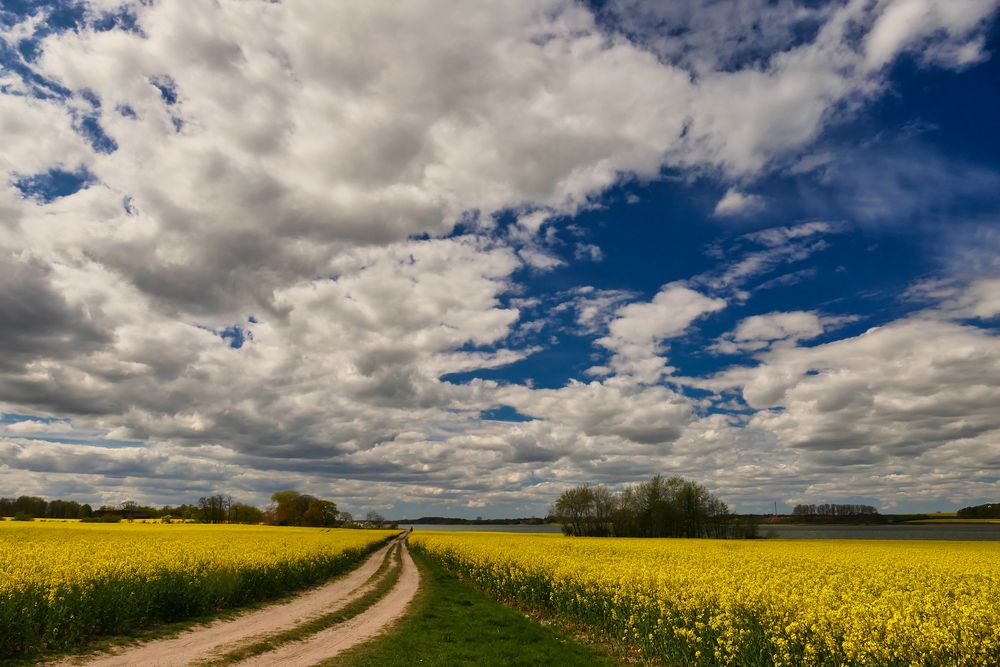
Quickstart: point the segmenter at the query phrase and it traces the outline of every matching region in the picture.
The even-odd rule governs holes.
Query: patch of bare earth
[[[390,592],[362,613],[347,621],[311,636],[304,640],[283,645],[273,651],[253,657],[237,664],[243,666],[280,665],[284,667],[309,667],[334,656],[341,652],[376,636],[403,615],[416,593],[419,585],[419,573],[410,556],[404,542],[402,549],[402,568],[399,579]]]

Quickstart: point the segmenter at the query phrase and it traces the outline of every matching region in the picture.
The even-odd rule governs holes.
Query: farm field
[[[996,525],[1000,525],[1000,519],[992,519],[988,518],[976,519],[950,518],[932,518],[906,522],[910,524],[945,524]]]
[[[96,636],[124,634],[155,623],[179,620],[218,610],[277,597],[347,571],[397,531],[383,531],[224,525],[102,524],[39,522],[4,522],[0,524],[0,658],[40,650],[59,649],[78,645]]]
[[[987,542],[843,541],[734,541],[659,539],[568,538],[550,534],[453,533],[418,531],[409,538],[413,548],[430,556],[501,601],[555,616],[571,624],[578,624],[664,664],[743,665],[1000,665],[1000,573],[997,569],[1000,544]]]

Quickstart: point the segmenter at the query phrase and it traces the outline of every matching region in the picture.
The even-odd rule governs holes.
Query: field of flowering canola
[[[414,548],[441,560],[445,566],[506,603],[548,612],[598,631],[661,664],[745,665],[1000,665],[1000,543],[927,541],[742,541],[657,539],[571,538],[549,534],[453,533],[417,531],[409,539]]]
[[[270,598],[319,582],[350,567],[394,532],[257,526],[0,522],[0,658],[34,650],[72,646],[98,635],[120,634],[153,623],[183,619],[214,610]]]

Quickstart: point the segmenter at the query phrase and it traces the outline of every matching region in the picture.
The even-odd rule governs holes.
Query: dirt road
[[[308,667],[372,638],[405,613],[407,606],[416,593],[419,585],[419,573],[404,544],[402,551],[402,569],[399,580],[389,593],[361,614],[343,623],[316,634],[303,641],[287,644],[274,651],[237,663],[242,667],[257,667],[275,665],[286,667]]]
[[[268,634],[293,628],[312,618],[335,611],[361,596],[371,588],[369,580],[377,570],[394,542],[373,553],[360,567],[341,578],[305,593],[287,602],[275,604],[243,614],[230,620],[221,620],[185,631],[179,635],[121,649],[114,652],[69,658],[49,665],[56,667],[83,665],[90,667],[105,667],[142,666],[171,667],[199,663],[224,653],[231,648]],[[347,622],[324,631],[296,645],[311,645],[309,654],[319,656],[312,664],[376,634],[387,624],[403,613],[419,582],[419,576],[404,546],[404,563],[399,581],[387,595],[366,611]],[[334,638],[335,644],[326,652],[316,642],[322,636]],[[298,664],[267,660],[269,654],[255,657],[253,664]],[[378,608],[380,614],[372,614]]]

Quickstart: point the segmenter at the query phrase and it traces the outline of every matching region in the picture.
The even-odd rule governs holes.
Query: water
[[[760,536],[771,536],[781,539],[827,539],[936,540],[1000,541],[1000,524],[985,525],[975,524],[884,525],[761,525]],[[416,524],[399,524],[401,529],[413,528],[417,531],[472,531],[528,533],[560,533],[562,528],[558,524],[536,525],[485,525],[451,524],[430,525]]]
[[[763,536],[770,536],[772,530],[775,537],[785,539],[855,539],[878,540],[949,540],[1000,541],[1000,524],[983,525],[979,524],[898,524],[889,525],[762,525],[759,532]]]
[[[459,524],[399,524],[399,529],[407,529],[412,528],[419,532],[436,530],[445,531],[469,531],[492,532],[537,533],[561,533],[561,525],[557,524],[529,525],[481,525]]]

